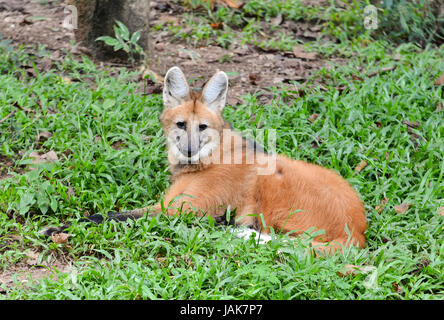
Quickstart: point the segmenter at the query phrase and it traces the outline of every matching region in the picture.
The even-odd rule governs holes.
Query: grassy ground
[[[309,46],[327,59],[332,55],[350,57],[348,64],[324,68],[314,74],[313,79],[322,80],[323,85],[291,92],[281,87],[273,87],[274,98],[270,105],[260,105],[255,95],[244,96],[242,105],[226,108],[224,114],[240,132],[260,124],[263,129],[277,129],[277,152],[332,168],[345,177],[361,195],[366,207],[369,227],[367,233],[368,245],[364,250],[349,249],[342,255],[317,258],[307,252],[310,238],[289,240],[288,235],[276,235],[272,242],[264,245],[238,239],[225,229],[216,227],[208,219],[185,215],[173,217],[162,216],[125,223],[108,222],[98,226],[75,224],[68,231],[71,236],[64,244],[52,241],[39,233],[46,225],[58,225],[93,213],[136,208],[157,202],[169,184],[164,142],[158,118],[162,108],[161,96],[155,94],[144,96],[136,93],[138,72],[124,69],[100,68],[85,57],[81,62],[69,56],[45,74],[26,66],[48,54],[42,49],[31,55],[24,51],[14,52],[3,41],[0,51],[0,119],[11,116],[0,123],[1,180],[0,187],[0,270],[7,270],[24,263],[37,253],[36,268],[52,261],[63,261],[70,264],[69,271],[55,269],[51,277],[23,282],[13,277],[14,286],[0,285],[4,299],[350,299],[444,299],[443,258],[443,218],[438,209],[443,206],[444,140],[442,101],[444,88],[433,83],[444,71],[444,50],[432,47],[421,49],[412,44],[394,45],[383,40],[372,40],[367,33],[352,39],[342,39],[338,42],[312,42]],[[57,155],[57,161],[39,165],[36,170],[31,170],[30,152],[45,154],[51,151]],[[357,266],[353,273],[345,275],[347,265]],[[355,169],[364,159],[367,165],[359,172]],[[292,7],[278,7],[285,15]],[[303,14],[315,14],[308,10]]]

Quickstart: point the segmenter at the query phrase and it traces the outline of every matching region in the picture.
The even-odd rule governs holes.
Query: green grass
[[[293,46],[300,44],[303,40],[297,38],[291,31],[280,28],[280,22],[285,21],[305,22],[311,25],[319,25],[325,34],[341,42],[352,40],[364,35],[371,35],[374,39],[384,40],[399,44],[406,42],[413,42],[424,48],[429,44],[441,45],[444,41],[443,16],[439,9],[439,1],[423,0],[408,1],[404,0],[385,0],[378,3],[374,1],[359,1],[351,0],[337,1],[331,0],[327,3],[302,4],[301,0],[253,0],[245,1],[245,5],[240,9],[234,10],[219,6],[212,12],[203,0],[194,0],[193,9],[183,14],[184,24],[179,24],[165,21],[154,27],[154,30],[164,29],[170,32],[173,36],[172,40],[183,40],[190,45],[199,46],[213,44],[229,49],[233,43],[256,45],[265,50],[284,50],[291,51]],[[377,12],[377,29],[368,31],[363,24],[366,16],[365,9],[367,5],[375,5]],[[222,24],[222,28],[212,28],[211,23]]]
[[[225,108],[224,115],[240,131],[250,129],[262,121],[264,129],[277,129],[277,152],[332,168],[345,177],[360,194],[365,204],[368,220],[367,247],[361,250],[349,249],[342,255],[316,258],[308,252],[310,238],[292,239],[285,235],[277,235],[271,243],[261,245],[235,238],[226,228],[216,228],[211,220],[187,215],[171,217],[161,216],[125,223],[110,222],[95,226],[75,223],[68,231],[71,236],[65,244],[54,243],[40,233],[48,225],[58,225],[81,218],[87,210],[89,214],[136,208],[156,203],[169,185],[164,140],[158,118],[163,107],[160,95],[143,96],[136,93],[138,73],[123,69],[99,68],[86,58],[78,62],[69,55],[48,72],[29,76],[26,70],[46,54],[42,47],[33,55],[21,50],[15,52],[3,41],[0,51],[0,120],[15,110],[14,115],[0,124],[0,160],[12,162],[12,167],[0,167],[1,172],[12,176],[0,181],[0,271],[25,261],[30,250],[40,252],[39,263],[61,259],[70,261],[73,272],[55,271],[56,277],[21,283],[17,280],[13,289],[0,284],[6,299],[438,299],[444,299],[443,258],[444,254],[443,219],[437,209],[443,206],[444,141],[443,111],[436,112],[436,107],[443,98],[443,87],[433,85],[434,80],[444,72],[444,50],[427,46],[423,51],[411,43],[396,47],[382,40],[374,41],[365,34],[351,41],[334,42],[313,42],[308,45],[326,57],[341,55],[351,59],[344,65],[321,69],[314,74],[303,95],[280,87],[272,88],[275,97],[269,105],[260,105],[255,95],[243,96],[244,105]],[[33,151],[44,153],[52,150],[57,153],[59,161],[39,166],[38,170],[29,171],[29,154]],[[369,268],[370,272],[342,277],[338,273],[348,264]],[[53,133],[49,139],[36,143],[36,136],[45,130]],[[396,213],[394,207],[402,203],[412,204],[406,213]],[[369,77],[370,72],[395,65],[396,69]],[[363,159],[369,164],[358,174],[353,171]],[[420,123],[418,128],[408,129],[405,120]],[[375,209],[385,197],[388,201],[380,213]],[[320,114],[312,124],[307,118],[314,113]],[[317,148],[313,142],[319,137],[321,142]],[[311,89],[318,81],[324,84]]]

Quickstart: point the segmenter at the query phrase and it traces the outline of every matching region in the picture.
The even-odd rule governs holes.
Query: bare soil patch
[[[151,45],[149,68],[162,77],[169,68],[175,65],[180,66],[189,79],[195,80],[192,85],[199,88],[216,70],[222,70],[228,72],[230,76],[230,91],[228,103],[235,105],[241,101],[236,97],[244,94],[267,90],[268,87],[285,85],[297,90],[298,84],[304,85],[312,72],[326,66],[326,61],[314,52],[305,52],[300,48],[291,52],[286,52],[275,50],[264,50],[253,45],[243,45],[235,42],[228,49],[213,45],[194,47],[183,40],[173,40],[173,36],[166,31],[152,31],[150,35]],[[72,31],[63,27],[63,21],[68,14],[64,10],[64,2],[59,0],[48,0],[45,5],[39,0],[0,0],[0,28],[3,38],[11,39],[16,46],[21,45],[28,47],[39,45],[45,45],[47,50],[51,52],[51,60],[61,60],[67,52],[80,55],[89,53],[87,49],[78,44],[74,44],[74,35]],[[184,26],[182,19],[184,8],[172,1],[160,0],[151,0],[151,6],[150,25],[154,26],[165,20],[172,19],[174,23]],[[303,41],[326,37],[321,34],[321,27],[312,23],[289,21],[279,21],[279,32],[290,33]],[[48,70],[51,66],[51,61],[43,59],[38,65],[39,69]]]
[[[36,265],[36,258],[32,261],[29,259],[25,262],[18,263],[8,267],[8,269],[4,271],[0,271],[0,294],[7,294],[8,288],[12,288],[16,286],[23,286],[31,282],[36,282],[47,277],[57,280],[57,272],[68,273],[75,272],[70,264],[59,261],[49,264],[44,264]]]

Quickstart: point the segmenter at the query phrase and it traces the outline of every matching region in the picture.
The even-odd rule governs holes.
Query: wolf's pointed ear
[[[190,93],[188,84],[184,74],[179,67],[175,66],[170,68],[166,74],[164,81],[163,96],[163,100],[165,108],[170,108],[175,107],[181,104],[181,102],[190,98]]]
[[[226,97],[228,88],[228,78],[224,71],[218,71],[207,83],[204,87],[202,91],[202,98],[203,102],[206,106],[212,110],[217,112],[221,112],[225,106]]]

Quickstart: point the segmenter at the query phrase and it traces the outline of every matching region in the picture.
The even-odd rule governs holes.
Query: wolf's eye
[[[180,129],[185,129],[186,127],[186,123],[181,121],[180,121],[176,123],[177,127]]]
[[[205,124],[200,124],[199,127],[199,131],[204,131],[207,127],[207,125]]]

